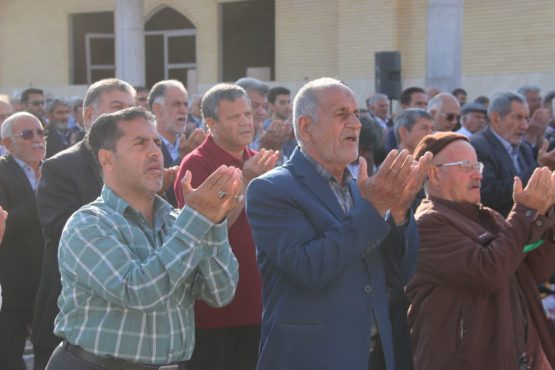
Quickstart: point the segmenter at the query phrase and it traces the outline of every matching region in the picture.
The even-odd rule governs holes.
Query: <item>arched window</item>
[[[146,83],[149,88],[158,81],[166,79],[177,79],[184,83],[188,89],[194,89],[196,82],[196,30],[194,26],[184,15],[169,7],[163,7],[150,17],[145,24],[145,51]]]

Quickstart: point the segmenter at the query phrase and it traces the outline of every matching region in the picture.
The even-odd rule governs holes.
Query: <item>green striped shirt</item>
[[[169,364],[190,359],[194,345],[194,300],[200,299],[217,308],[232,301],[238,278],[238,265],[227,240],[227,221],[216,225],[191,208],[185,207],[180,213],[160,198],[156,197],[154,209],[154,227],[150,226],[144,217],[105,185],[100,197],[73,214],[66,224],[60,241],[58,255],[62,286],[62,291],[58,301],[60,311],[55,321],[55,333],[69,342],[97,355],[114,357],[143,364]]]

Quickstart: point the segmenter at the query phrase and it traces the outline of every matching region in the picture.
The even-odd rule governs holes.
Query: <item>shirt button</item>
[[[372,289],[372,287],[369,283],[368,285],[364,286],[364,291],[367,293],[371,293]]]
[[[542,223],[539,219],[536,223],[537,226],[541,226],[542,224]]]
[[[532,212],[531,214],[531,211],[526,211],[525,214],[527,217],[531,216]]]

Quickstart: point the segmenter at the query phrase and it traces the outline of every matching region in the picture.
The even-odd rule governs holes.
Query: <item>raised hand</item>
[[[179,152],[181,159],[198,147],[206,139],[207,134],[204,130],[200,128],[196,128],[185,140],[180,140]]]
[[[552,207],[555,202],[555,175],[548,167],[544,167],[535,169],[525,189],[519,177],[514,177],[513,199],[515,203],[518,203],[530,208],[537,210],[538,214],[544,214]]]
[[[411,172],[409,176],[409,180],[406,186],[401,192],[401,196],[398,203],[391,207],[390,211],[396,223],[398,224],[404,221],[406,214],[418,192],[422,187],[432,160],[433,156],[431,152],[426,152],[418,161],[414,161],[411,165]]]
[[[403,192],[407,186],[414,171],[412,170],[413,156],[408,154],[407,150],[398,151],[393,149],[387,156],[374,176],[368,177],[367,172],[367,164],[363,157],[359,158],[360,164],[357,184],[362,196],[370,202],[383,217],[387,210],[401,203],[403,196]]]
[[[243,175],[244,186],[246,187],[251,180],[263,174],[269,170],[275,167],[276,162],[279,157],[279,151],[261,149],[257,154],[250,158],[244,163],[242,171]]]
[[[222,221],[238,202],[242,202],[244,197],[242,187],[242,174],[240,169],[223,165],[214,171],[198,188],[193,189],[191,185],[192,174],[187,170],[181,182],[185,203],[186,205],[196,210],[213,222],[218,223]]]
[[[177,166],[172,166],[174,167],[166,168],[164,170],[163,181],[161,191],[157,194],[163,195],[169,188],[173,186],[179,167]]]
[[[259,142],[260,144],[260,148],[279,150],[282,146],[291,136],[293,129],[291,123],[280,120],[274,120],[270,125],[266,131],[261,135]]]

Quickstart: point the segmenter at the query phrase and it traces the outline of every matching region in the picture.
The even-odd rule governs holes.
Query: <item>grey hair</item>
[[[168,88],[173,87],[183,91],[187,94],[188,93],[183,83],[177,80],[171,79],[173,80],[165,80],[157,82],[152,88],[148,96],[148,106],[151,111],[152,107],[155,103],[163,104],[164,102],[166,91]]]
[[[416,122],[420,119],[424,118],[433,121],[433,116],[427,111],[423,109],[417,108],[409,108],[400,113],[394,120],[394,134],[398,144],[400,141],[399,129],[403,126],[407,131],[411,131]]]
[[[83,110],[90,106],[96,108],[101,95],[106,91],[117,90],[128,93],[135,98],[136,93],[135,89],[128,83],[122,80],[114,78],[109,78],[107,79],[99,80],[91,85],[88,89],[85,96],[83,104]]]
[[[302,143],[300,139],[299,126],[299,121],[302,116],[310,118],[312,122],[317,122],[317,114],[319,99],[319,94],[326,89],[338,86],[345,87],[347,86],[340,81],[333,78],[323,77],[309,82],[302,87],[295,96],[293,103],[293,124],[295,137],[299,145],[302,147]]]
[[[64,100],[57,98],[55,98],[48,103],[46,110],[48,113],[52,114],[56,107],[61,105],[69,107],[69,104]]]
[[[446,99],[451,98],[459,105],[458,101],[452,94],[448,93],[440,93],[436,95],[428,102],[427,109],[429,112],[433,110],[436,111],[441,111],[441,110]]]
[[[534,85],[524,85],[517,90],[517,93],[525,97],[527,96],[527,94],[531,92],[540,93],[540,88]]]
[[[495,94],[488,108],[488,117],[494,112],[498,112],[497,113],[501,119],[502,119],[511,112],[511,106],[514,101],[518,102],[527,106],[527,102],[525,98],[521,94],[510,91],[506,91]]]
[[[224,100],[231,102],[244,97],[250,104],[250,100],[245,90],[241,87],[236,85],[225,83],[221,83],[214,86],[207,91],[202,98],[201,103],[201,108],[203,119],[211,118],[216,121],[219,121],[219,116],[218,109],[221,101]]]
[[[20,119],[25,118],[32,118],[36,120],[40,123],[40,121],[33,115],[25,111],[21,111],[13,114],[6,119],[2,125],[0,131],[0,135],[3,139],[7,139],[13,135],[13,129],[15,125]],[[42,123],[41,126],[42,128]]]
[[[389,101],[389,99],[387,95],[380,93],[376,93],[368,98],[366,102],[367,104],[367,106],[375,104],[379,101],[381,100],[385,100]]]
[[[257,79],[249,77],[243,77],[236,81],[235,84],[243,88],[246,92],[254,91],[262,95],[266,96],[268,92],[269,88],[266,84]]]

